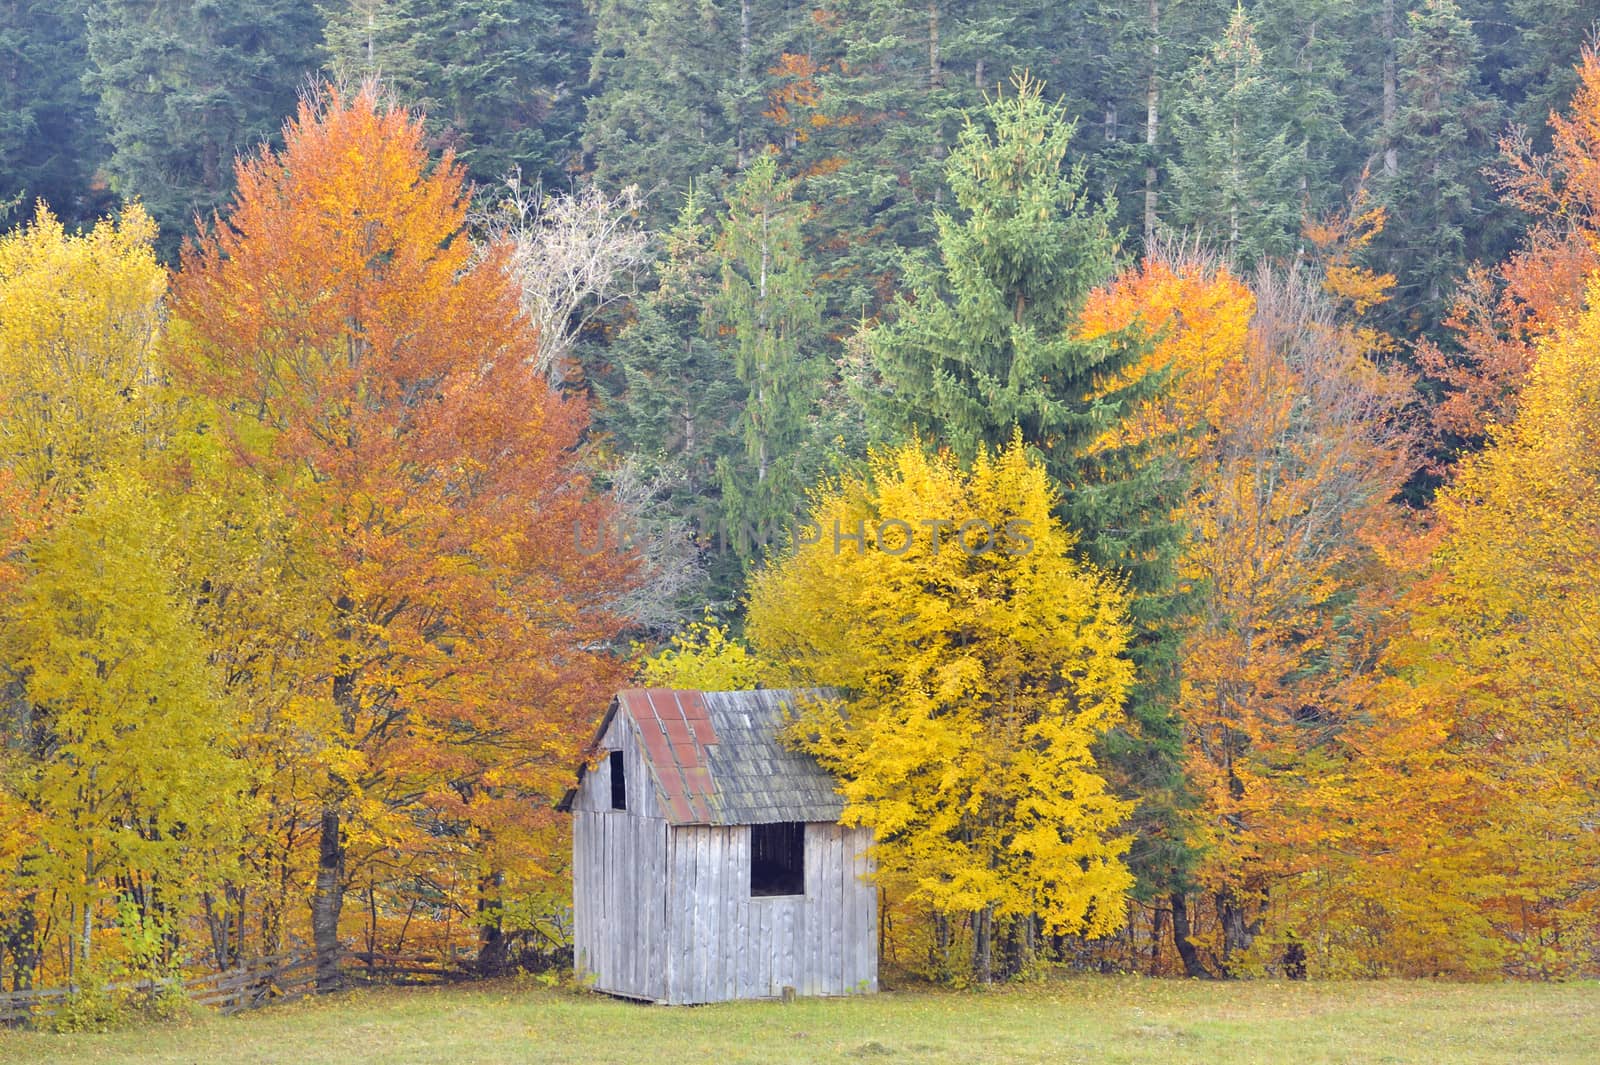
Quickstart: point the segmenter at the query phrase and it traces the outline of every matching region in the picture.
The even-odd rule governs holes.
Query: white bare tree
[[[574,350],[585,328],[607,309],[636,295],[651,260],[651,242],[640,221],[641,195],[635,185],[610,195],[591,183],[569,194],[547,195],[539,186],[525,187],[519,170],[506,178],[500,198],[475,220],[483,251],[503,241],[512,247],[507,266],[520,288],[522,309],[539,330],[539,345],[530,362],[554,387],[562,385]],[[673,515],[666,502],[682,473],[632,455],[603,457],[597,452],[596,483],[605,486],[619,507],[617,527],[587,531],[602,541],[585,548],[636,552],[642,571],[640,584],[618,594],[614,607],[640,631],[660,636],[677,628],[706,576],[689,522]]]
[[[508,266],[520,285],[522,308],[539,330],[540,344],[532,360],[537,370],[554,385],[559,385],[578,337],[595,318],[611,306],[634,295],[649,260],[649,238],[640,225],[639,210],[642,201],[636,185],[611,195],[590,183],[570,194],[546,195],[541,186],[525,187],[518,169],[505,180],[504,193],[478,222],[488,245],[509,241],[512,247]]]

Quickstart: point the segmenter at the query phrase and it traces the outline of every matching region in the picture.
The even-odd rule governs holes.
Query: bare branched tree
[[[696,530],[688,519],[673,514],[666,500],[685,478],[681,470],[660,466],[639,456],[627,456],[604,473],[624,527],[610,531],[603,548],[637,551],[640,562],[640,581],[621,592],[612,607],[642,632],[659,639],[674,631],[703,604],[706,571],[696,540]]]
[[[523,310],[539,329],[540,344],[532,360],[537,370],[553,384],[560,385],[577,340],[587,326],[609,307],[634,295],[649,259],[649,240],[639,221],[641,199],[637,186],[630,186],[611,196],[591,183],[570,194],[546,195],[540,185],[525,187],[518,169],[505,180],[504,193],[477,222],[489,245],[505,241],[513,245],[509,263],[521,290]]]

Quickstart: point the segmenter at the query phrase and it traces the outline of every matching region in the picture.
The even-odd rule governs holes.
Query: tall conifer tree
[[[336,76],[381,76],[405,103],[425,113],[433,143],[451,148],[479,184],[495,184],[515,166],[555,187],[574,162],[588,79],[589,18],[580,0],[465,0],[445,5],[432,0],[339,0],[324,6],[326,62]]]
[[[1498,250],[1487,206],[1492,199],[1483,170],[1495,156],[1495,134],[1501,114],[1498,102],[1480,93],[1477,77],[1482,50],[1472,26],[1453,0],[1430,0],[1409,16],[1409,34],[1400,42],[1398,54],[1398,109],[1394,125],[1397,173],[1380,181],[1381,199],[1390,217],[1382,241],[1398,283],[1395,306],[1412,314],[1409,329],[1437,327],[1455,283],[1471,260],[1491,257]]]
[[[1088,559],[1125,577],[1134,595],[1130,608],[1135,634],[1131,651],[1140,674],[1129,704],[1130,725],[1104,741],[1119,784],[1145,799],[1134,821],[1145,839],[1132,860],[1144,892],[1167,891],[1180,884],[1189,860],[1176,823],[1187,796],[1181,765],[1181,737],[1174,711],[1176,639],[1171,620],[1183,607],[1173,588],[1180,531],[1170,517],[1183,490],[1181,472],[1159,445],[1115,446],[1116,431],[1123,415],[1165,383],[1162,374],[1125,378],[1143,349],[1124,332],[1087,340],[1078,336],[1078,314],[1091,290],[1109,280],[1119,257],[1112,205],[1087,202],[1082,165],[1063,169],[1074,126],[1044,98],[1038,82],[1021,77],[1013,94],[998,98],[964,129],[948,160],[947,175],[960,215],[936,211],[938,261],[908,263],[911,295],[897,305],[898,317],[869,334],[869,348],[890,391],[877,415],[881,436],[916,431],[970,461],[984,448],[1000,448],[1017,429],[1063,490],[1061,514]]]
[[[944,168],[945,147],[959,131],[965,110],[976,107],[1017,64],[1026,62],[1011,12],[966,0],[943,0],[911,6],[894,0],[833,0],[821,10],[806,54],[785,56],[784,78],[773,90],[784,94],[784,108],[770,111],[783,119],[784,157],[803,178],[808,198],[829,208],[810,223],[821,268],[833,282],[828,287],[833,304],[850,318],[879,312],[898,279],[898,249],[928,246],[933,235],[925,205],[948,199]]]
[[[1517,30],[1508,49],[1511,68],[1499,74],[1516,120],[1534,135],[1542,137],[1550,115],[1563,109],[1578,86],[1577,68],[1582,47],[1600,37],[1600,13],[1590,0],[1507,0],[1504,6]]]
[[[740,6],[723,0],[696,0],[691,5],[665,0],[588,0],[596,22],[591,75],[597,91],[588,104],[584,130],[584,148],[593,156],[596,179],[607,185],[638,184],[658,209],[680,201],[692,181],[707,180],[719,190],[721,177],[736,170],[738,154],[737,114],[730,113],[728,94],[736,89],[740,72]],[[754,69],[747,54],[744,66]]]
[[[70,222],[89,220],[105,209],[108,197],[93,188],[95,170],[105,155],[104,132],[98,121],[93,97],[82,84],[88,63],[83,0],[0,0],[0,83],[0,226],[15,218],[31,218],[35,201],[44,198],[56,216]]]
[[[721,278],[713,247],[716,235],[711,198],[698,187],[691,188],[672,227],[661,238],[663,255],[655,267],[656,286],[634,301],[634,315],[608,351],[619,372],[602,383],[612,389],[598,409],[596,425],[662,485],[644,520],[684,521],[701,537],[699,545],[707,563],[701,603],[724,607],[737,599],[744,568],[716,537],[722,518],[722,469],[724,461],[742,452],[736,424],[746,391],[718,336],[703,329],[702,316]]]
[[[704,319],[707,330],[729,344],[735,373],[747,392],[737,424],[744,452],[737,457],[725,456],[719,463],[724,515],[734,540],[747,563],[756,560],[755,532],[791,526],[815,471],[803,452],[822,379],[814,345],[820,334],[820,311],[813,280],[805,260],[801,229],[806,207],[794,201],[793,183],[779,178],[770,155],[754,161],[732,195],[715,252],[721,263],[720,287],[709,298]]]
[[[1297,187],[1303,174],[1303,145],[1291,143],[1283,92],[1265,64],[1252,21],[1242,8],[1236,9],[1221,40],[1188,72],[1175,129],[1181,155],[1172,177],[1177,202],[1173,221],[1196,228],[1243,265],[1282,255],[1293,248],[1301,217],[1302,198]]]

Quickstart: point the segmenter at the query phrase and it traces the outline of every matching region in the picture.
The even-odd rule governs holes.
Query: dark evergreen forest
[[[968,113],[1018,71],[1028,71],[1077,125],[1071,154],[1084,166],[1086,194],[1109,202],[1128,246],[1168,232],[1194,233],[1242,265],[1303,254],[1302,225],[1366,195],[1389,216],[1368,264],[1397,276],[1393,313],[1413,330],[1436,330],[1452,288],[1473,262],[1497,263],[1516,242],[1524,219],[1494,192],[1499,139],[1520,128],[1540,146],[1549,113],[1571,98],[1579,53],[1597,16],[1582,0],[1271,0],[1246,7],[1210,0],[1077,3],[838,0],[823,3],[617,0],[393,0],[213,2],[7,0],[0,8],[0,205],[14,223],[41,197],[67,222],[87,222],[122,200],[140,199],[160,223],[169,256],[192,225],[230,195],[235,156],[276,138],[299,93],[316,79],[380,74],[399,102],[426,111],[437,148],[451,148],[477,182],[493,189],[515,168],[554,191],[592,180],[609,189],[638,184],[652,229],[667,229],[696,186],[711,209],[750,160],[769,153],[807,210],[803,250],[807,269],[823,278],[830,320],[876,314],[892,284],[898,253],[930,243],[933,208],[948,198],[942,162]]]

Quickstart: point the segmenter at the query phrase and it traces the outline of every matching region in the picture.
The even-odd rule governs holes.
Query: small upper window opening
[[[612,810],[626,810],[626,782],[624,764],[624,755],[622,751],[612,751],[609,756],[610,776],[611,806]]]

